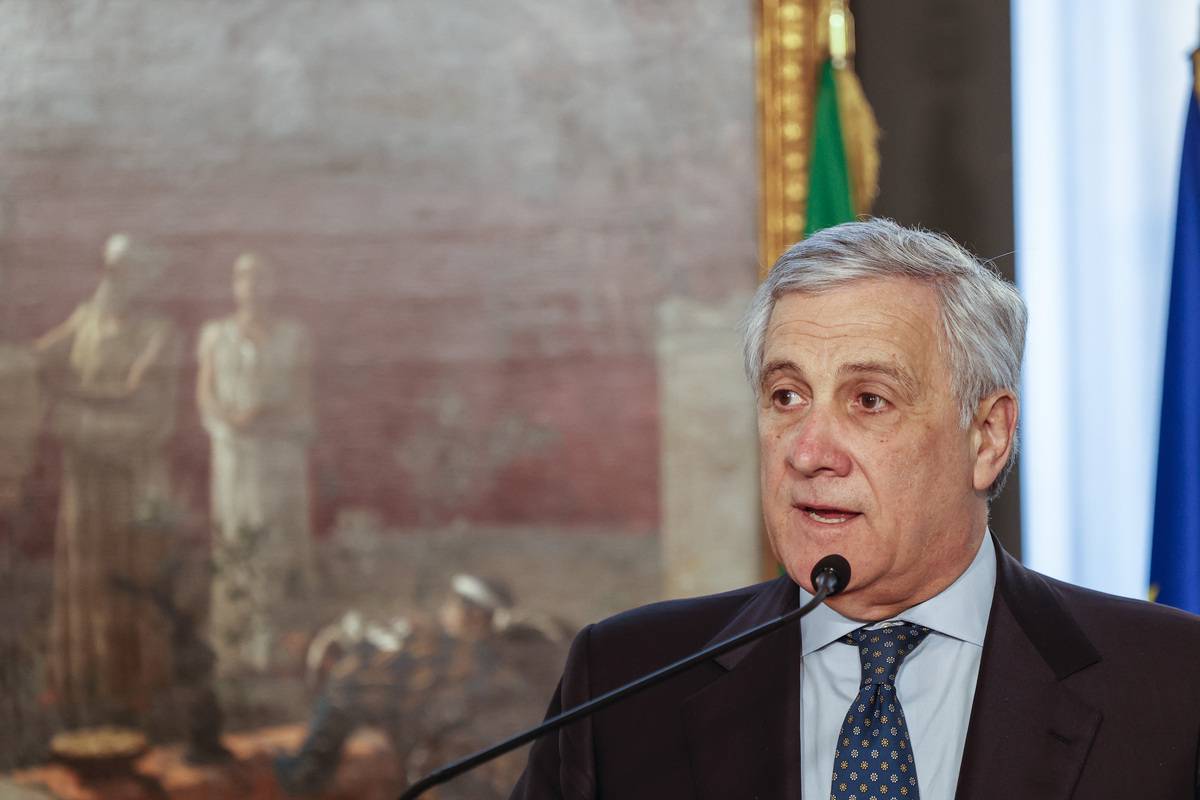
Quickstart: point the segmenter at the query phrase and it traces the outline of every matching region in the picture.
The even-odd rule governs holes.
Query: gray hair
[[[909,229],[887,219],[868,219],[827,228],[792,246],[780,257],[756,293],[743,322],[746,373],[756,394],[760,394],[766,332],[777,299],[788,293],[821,293],[858,280],[889,277],[910,278],[931,286],[939,296],[942,326],[939,342],[949,360],[953,390],[960,406],[960,425],[967,428],[981,399],[1002,388],[1018,395],[1027,317],[1026,307],[1016,288],[947,236],[920,229]],[[1015,440],[1010,459],[989,491],[989,499],[997,496],[1014,462],[1017,449]]]

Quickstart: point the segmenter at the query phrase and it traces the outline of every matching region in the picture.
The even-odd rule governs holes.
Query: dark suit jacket
[[[1091,592],[1029,571],[998,547],[997,580],[956,796],[971,800],[1196,799],[1200,745],[1200,619],[1168,608]],[[799,692],[800,640],[795,626],[783,629],[601,711],[535,743],[513,800],[624,800],[693,798],[707,800],[794,800],[801,797]],[[797,606],[797,586],[782,579],[715,596],[656,604],[630,611],[584,629],[575,640],[549,713],[556,713]]]

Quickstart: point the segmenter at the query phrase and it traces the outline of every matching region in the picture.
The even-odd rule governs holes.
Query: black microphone
[[[843,590],[849,584],[851,573],[850,563],[840,554],[830,554],[819,560],[814,567],[810,575],[811,581],[815,590],[826,589],[826,597],[832,596]]]
[[[757,639],[808,614],[827,598],[843,591],[850,581],[851,567],[842,555],[832,554],[819,559],[810,576],[815,593],[809,602],[800,607],[684,658],[544,721],[538,725],[486,749],[444,766],[412,785],[398,799],[412,800],[428,789],[446,782],[458,775],[611,704],[660,682],[699,663],[716,657]]]

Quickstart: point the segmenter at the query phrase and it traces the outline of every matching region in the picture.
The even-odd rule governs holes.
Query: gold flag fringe
[[[837,93],[839,115],[851,184],[852,202],[856,214],[863,215],[868,213],[878,193],[878,180],[880,165],[878,145],[880,130],[874,114],[867,100],[860,81],[853,69],[848,65],[834,70]]]

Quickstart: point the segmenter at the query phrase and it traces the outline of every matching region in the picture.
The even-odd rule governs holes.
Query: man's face
[[[861,280],[821,294],[788,294],[778,299],[768,325],[758,417],[764,518],[774,552],[794,580],[811,590],[809,575],[817,559],[836,552],[848,558],[854,572],[848,589],[831,602],[842,613],[858,619],[882,619],[932,596],[948,586],[969,565],[986,524],[986,500],[973,484],[979,438],[961,427],[949,366],[939,347],[939,300],[931,288],[903,278]]]

